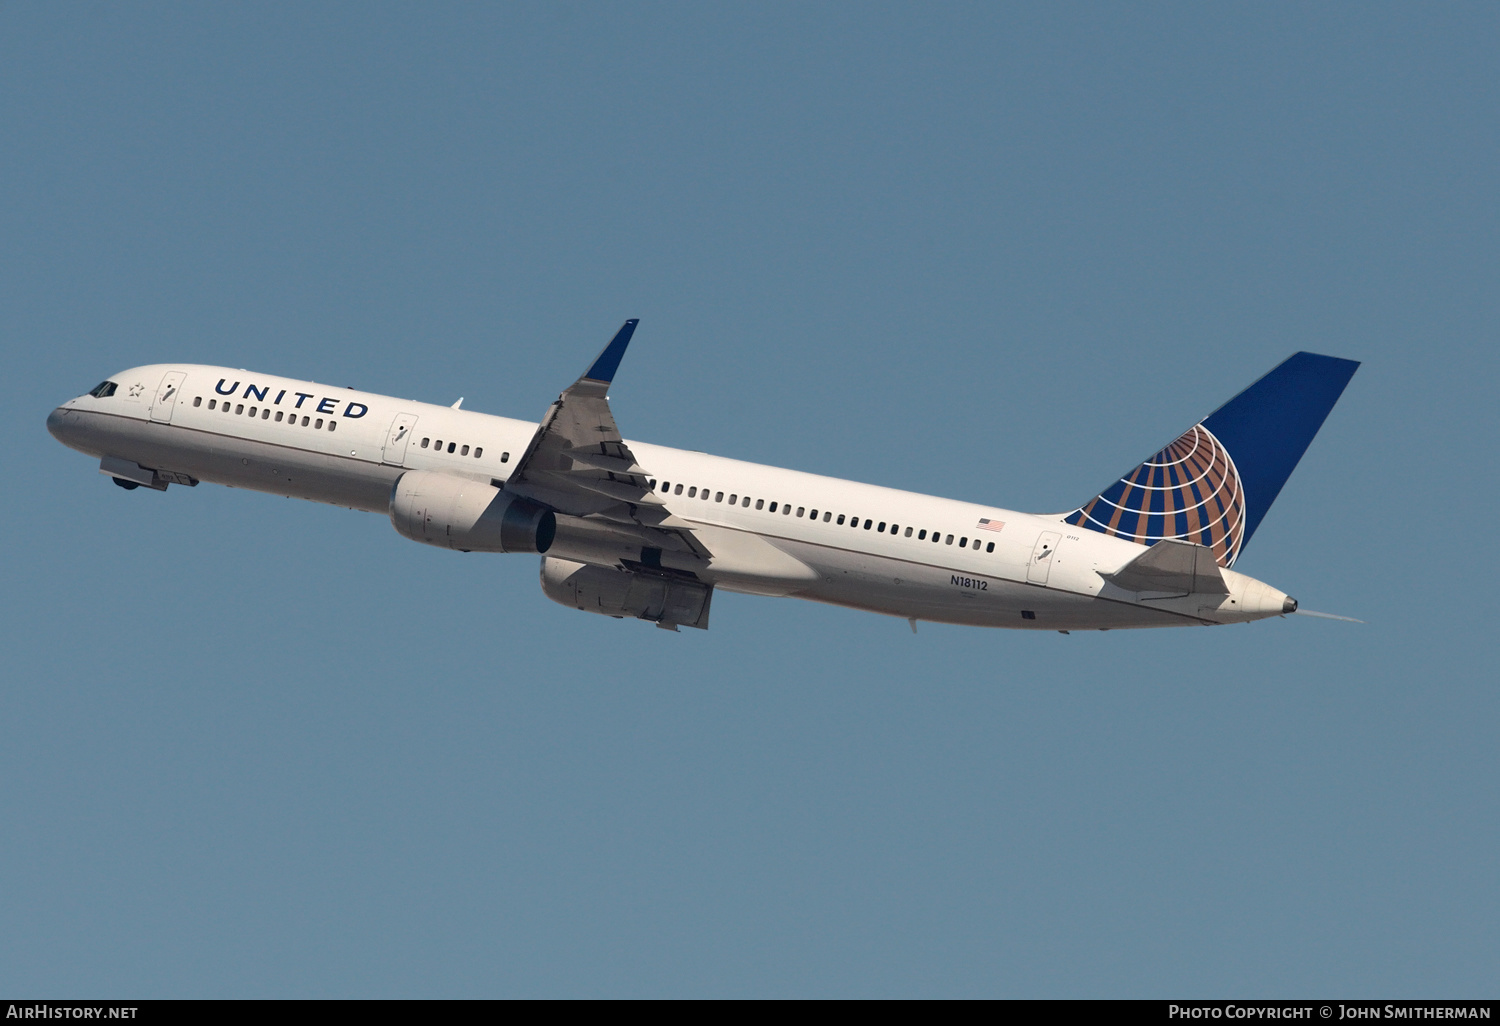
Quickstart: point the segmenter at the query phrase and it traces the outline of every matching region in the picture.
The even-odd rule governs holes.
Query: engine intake
[[[544,557],[541,566],[541,585],[545,595],[560,604],[585,611],[619,618],[632,617],[654,622],[672,630],[679,624],[707,630],[712,586],[678,576],[619,570],[555,557]]]
[[[450,475],[412,470],[402,475],[393,487],[389,505],[389,516],[398,533],[416,542],[463,551],[546,553],[557,533],[555,513],[530,500],[509,494],[492,485]]]

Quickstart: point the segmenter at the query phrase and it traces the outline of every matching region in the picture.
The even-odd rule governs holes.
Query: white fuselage
[[[1286,594],[1231,570],[1222,571],[1229,594],[1164,596],[1124,591],[1099,575],[1116,571],[1145,550],[1138,544],[1064,524],[1062,520],[631,441],[629,445],[671,514],[688,523],[713,555],[697,576],[725,590],[817,600],[917,620],[997,627],[1059,630],[1129,628],[1241,622],[1282,614]],[[226,368],[159,364],[117,374],[118,390],[106,399],[84,394],[53,411],[48,427],[64,444],[95,456],[154,468],[167,480],[200,480],[386,514],[395,482],[409,470],[431,471],[501,485],[537,430],[537,423]],[[608,566],[640,555],[639,544],[605,534],[583,537],[561,534],[548,555]]]

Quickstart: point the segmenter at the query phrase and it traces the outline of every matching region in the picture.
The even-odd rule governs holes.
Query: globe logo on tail
[[[1219,566],[1232,567],[1244,542],[1245,498],[1238,471],[1223,444],[1202,424],[1195,426],[1081,508],[1064,518],[1065,522],[1149,546],[1165,538],[1193,542],[1211,549]]]

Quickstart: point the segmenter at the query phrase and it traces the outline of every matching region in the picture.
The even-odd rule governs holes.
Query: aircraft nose
[[[47,419],[47,428],[50,434],[59,441],[68,444],[71,435],[76,431],[76,417],[68,407],[58,407],[51,412]]]

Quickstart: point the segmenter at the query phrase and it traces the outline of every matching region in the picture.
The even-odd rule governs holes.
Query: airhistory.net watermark
[[[32,1002],[20,1004],[7,1004],[6,1019],[135,1019],[138,1006],[106,1005],[102,1006]]]

